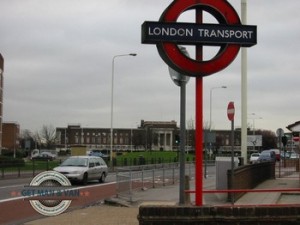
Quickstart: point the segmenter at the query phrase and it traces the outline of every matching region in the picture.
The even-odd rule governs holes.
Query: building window
[[[170,146],[171,144],[171,135],[172,134],[168,133],[166,135],[166,145]]]
[[[78,136],[75,136],[75,143],[78,144],[79,144],[79,140]]]
[[[101,137],[96,137],[96,144],[101,144]]]
[[[164,133],[161,133],[159,134],[160,138],[159,136],[160,142],[160,146],[164,146],[164,143],[165,139],[164,141],[165,135]]]

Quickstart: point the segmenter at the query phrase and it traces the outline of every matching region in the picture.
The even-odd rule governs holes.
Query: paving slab
[[[111,206],[103,204],[76,210],[53,217],[49,217],[25,223],[25,225],[85,225],[139,225],[137,218],[139,211],[139,205],[176,205],[179,198],[179,184],[169,186],[165,186],[160,188],[146,189],[134,192],[133,197],[135,201],[125,207],[121,207]],[[241,205],[245,205],[274,204],[278,203],[289,204],[299,204],[300,196],[298,192],[293,194],[298,194],[295,201],[295,195],[286,197],[285,193],[270,193],[267,192],[263,193],[247,193],[234,204]],[[280,179],[269,180],[264,182],[255,188],[262,189],[277,189],[299,188],[299,179],[290,179],[278,178]],[[209,197],[205,196],[205,204],[210,205],[218,205],[231,204],[226,201],[226,194],[214,194]],[[194,187],[194,181],[192,180],[190,185],[192,190]],[[191,202],[194,202],[192,195]],[[213,182],[213,180],[204,182]]]

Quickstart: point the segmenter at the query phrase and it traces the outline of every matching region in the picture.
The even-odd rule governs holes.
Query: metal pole
[[[156,170],[152,169],[152,188],[155,188],[155,171]]]
[[[13,151],[14,149],[13,153],[13,157],[16,158],[16,131],[17,133],[16,128],[16,124],[12,124],[14,125],[14,147]]]
[[[67,134],[67,128],[65,128],[65,138],[64,136],[65,140],[65,151],[67,151],[67,141],[66,140],[67,136],[66,132]]]
[[[253,138],[255,138],[255,119],[253,117]],[[255,145],[256,141],[253,141],[253,153],[255,150]],[[257,139],[255,139],[255,140],[256,140]]]
[[[241,94],[242,102],[241,100],[242,105],[242,109],[241,118],[242,118],[241,125],[242,126],[241,133],[241,155],[243,159],[244,157],[244,162],[246,165],[247,161],[247,91],[247,61],[247,48],[241,48]],[[247,24],[247,0],[241,0],[241,10],[242,24],[245,25]]]
[[[281,154],[282,144],[282,134],[281,132],[278,139],[280,152]],[[279,178],[281,178],[281,162],[279,162]],[[275,161],[276,163],[276,160]]]
[[[129,189],[130,198],[130,202],[132,202],[132,192],[133,194],[132,187],[132,181],[133,183],[132,178],[132,171],[130,168],[130,178],[129,187],[130,191]]]
[[[211,131],[212,123],[212,94],[214,89],[219,89],[223,88],[224,89],[228,87],[226,86],[221,86],[219,87],[212,87],[210,90],[210,110],[209,125],[209,131]]]
[[[114,96],[114,65],[115,59],[116,57],[129,56],[135,56],[138,54],[134,53],[131,53],[129,54],[115,55],[112,60],[112,68],[111,85],[111,113],[110,130],[110,163],[112,167],[113,165],[112,159],[113,147],[113,138],[114,140],[113,133],[113,114]]]
[[[212,123],[212,94],[214,89],[221,88],[227,88],[227,86],[221,86],[219,87],[214,87],[210,89],[210,109],[209,126],[209,138],[211,141],[212,137],[211,133]],[[204,178],[207,178],[207,154],[206,150],[205,151],[205,167]],[[209,151],[211,151],[211,148],[212,144],[210,140],[209,145]],[[205,143],[205,149],[206,149],[206,141]],[[207,136],[208,135],[204,136],[207,137]]]
[[[207,140],[209,135],[206,129],[204,129],[204,177],[206,180],[207,176]]]
[[[234,118],[231,122],[231,189],[235,188],[233,187],[234,181]],[[234,204],[234,193],[231,193],[231,202],[233,206]]]
[[[113,165],[112,159],[113,147],[113,107],[114,95],[113,97],[114,91],[114,61],[117,56],[114,56],[112,62],[112,68],[111,85],[111,119],[110,123],[111,127],[110,132],[110,162],[112,168]]]

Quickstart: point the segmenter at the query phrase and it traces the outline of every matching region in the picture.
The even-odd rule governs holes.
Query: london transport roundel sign
[[[142,26],[142,43],[149,44],[156,44],[159,53],[162,59],[172,68],[180,73],[191,76],[199,77],[210,75],[226,68],[235,58],[239,51],[240,47],[251,47],[257,43],[256,26],[248,26],[242,25],[237,13],[231,5],[225,0],[174,0],[161,15],[159,22],[145,21]],[[220,46],[218,53],[210,60],[195,60],[183,54],[178,46],[179,44],[192,45],[196,45]],[[195,9],[205,11],[211,14],[220,24],[186,23],[181,23],[176,21],[183,12]]]

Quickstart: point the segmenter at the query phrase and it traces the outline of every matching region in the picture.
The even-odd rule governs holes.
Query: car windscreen
[[[270,154],[270,152],[263,152],[262,151],[261,156],[269,156]]]
[[[89,164],[87,162],[89,161],[85,158],[69,158],[65,160],[61,165],[62,166],[76,166],[85,167]]]

